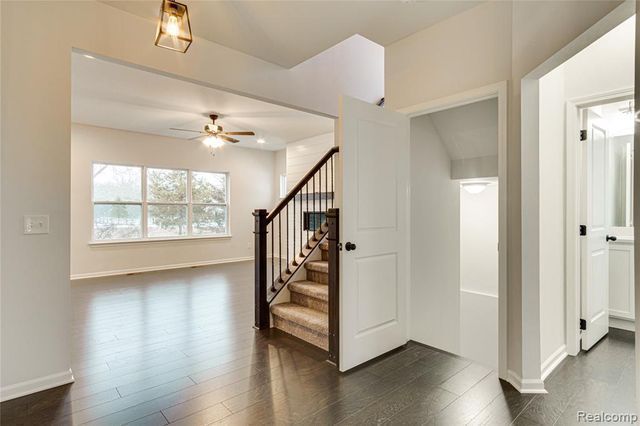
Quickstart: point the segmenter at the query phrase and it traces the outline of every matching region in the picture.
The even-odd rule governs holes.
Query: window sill
[[[101,246],[124,245],[128,245],[132,244],[134,245],[179,242],[185,242],[206,240],[225,239],[229,239],[233,236],[230,234],[223,234],[219,235],[195,236],[173,237],[163,237],[139,239],[121,240],[109,240],[89,241],[88,246]]]

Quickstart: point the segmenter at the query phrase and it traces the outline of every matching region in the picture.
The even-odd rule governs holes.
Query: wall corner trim
[[[547,392],[544,388],[544,384],[543,380],[533,379],[522,379],[518,374],[511,370],[508,370],[507,381],[518,391],[523,394],[546,394]]]
[[[565,344],[563,344],[546,359],[541,365],[541,378],[543,382],[568,355],[567,348]]]
[[[58,373],[22,382],[8,386],[2,387],[0,391],[0,401],[2,402],[41,391],[49,389],[74,382],[74,377],[71,369]]]

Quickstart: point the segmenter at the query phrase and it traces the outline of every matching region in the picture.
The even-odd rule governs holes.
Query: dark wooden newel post
[[[255,227],[254,231],[255,239],[255,325],[256,329],[264,329],[269,328],[269,306],[267,300],[267,211],[264,209],[256,209],[253,214],[255,219]]]
[[[330,208],[326,215],[328,227],[328,256],[329,272],[328,276],[329,308],[329,360],[337,365],[339,361],[339,284],[340,268],[339,261],[340,252],[339,219],[339,209],[335,208]]]

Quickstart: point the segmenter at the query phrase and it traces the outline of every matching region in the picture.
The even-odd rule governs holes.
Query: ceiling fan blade
[[[188,139],[189,141],[199,139],[203,137],[202,135],[199,135]]]
[[[254,136],[255,134],[254,132],[250,131],[232,131],[230,132],[223,132],[224,135],[230,135],[249,136]]]
[[[190,132],[204,134],[206,133],[201,131],[196,131],[188,129],[174,128],[170,128],[170,130],[182,131],[186,132]]]
[[[217,137],[232,143],[236,143],[240,141],[238,140],[221,134],[218,134]]]

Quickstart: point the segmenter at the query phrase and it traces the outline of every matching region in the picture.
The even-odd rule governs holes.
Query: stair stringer
[[[298,281],[303,281],[307,279],[307,271],[303,264],[309,261],[321,260],[322,256],[322,252],[319,248],[319,244],[326,241],[327,232],[318,242],[318,249],[311,252],[305,259],[300,266],[294,273],[292,277],[288,280],[287,284],[274,298],[270,303],[270,306],[282,303],[286,303],[291,301],[290,292],[288,286],[290,283]],[[270,327],[274,328],[273,319],[273,315],[270,309]]]

